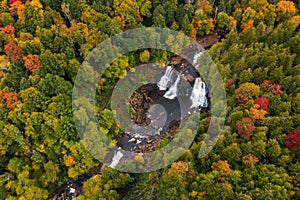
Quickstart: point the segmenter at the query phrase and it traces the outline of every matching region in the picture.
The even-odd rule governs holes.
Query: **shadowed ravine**
[[[147,105],[141,109],[142,115],[144,115],[143,121],[139,120],[132,120],[132,126],[126,130],[125,133],[118,143],[118,148],[115,148],[113,152],[108,154],[105,160],[109,162],[110,167],[122,166],[127,158],[123,153],[127,152],[140,153],[146,153],[151,152],[157,149],[159,143],[167,139],[172,139],[176,133],[176,128],[180,126],[180,124],[185,122],[190,115],[195,112],[200,112],[209,107],[208,102],[208,89],[195,68],[199,57],[203,54],[201,51],[194,51],[192,57],[193,63],[189,63],[184,59],[179,56],[172,57],[165,69],[165,73],[161,76],[156,84],[154,83],[142,86],[138,92],[140,96],[143,96],[141,105]],[[131,104],[136,101],[130,100]],[[135,105],[131,105],[132,107],[136,107]]]

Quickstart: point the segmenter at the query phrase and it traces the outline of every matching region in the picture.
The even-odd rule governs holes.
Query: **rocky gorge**
[[[164,73],[158,78],[157,82],[144,85],[134,92],[129,100],[130,108],[130,114],[132,121],[132,125],[124,134],[118,144],[118,148],[115,148],[113,153],[108,154],[106,160],[110,163],[109,167],[115,167],[125,162],[127,158],[123,155],[128,152],[137,153],[148,153],[154,151],[167,144],[176,135],[177,129],[192,113],[199,112],[206,112],[209,108],[209,89],[201,78],[197,68],[199,67],[197,62],[199,58],[204,53],[200,50],[188,50],[189,56],[192,56],[192,63],[190,63],[180,55],[171,57],[166,66]]]

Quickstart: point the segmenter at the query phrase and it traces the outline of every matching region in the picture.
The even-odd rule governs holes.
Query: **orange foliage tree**
[[[23,59],[25,63],[24,62],[25,67],[33,73],[34,73],[35,70],[41,67],[41,63],[39,57],[36,55],[27,55],[29,56],[24,56]]]
[[[74,158],[74,156],[70,155],[69,155],[66,160],[65,162],[67,167],[71,167],[77,163]]]
[[[4,99],[6,104],[6,108],[11,110],[16,107],[19,103],[22,103],[18,100],[16,92],[6,92],[6,89],[4,89],[0,91],[0,96]]]
[[[121,23],[123,30],[125,28],[126,24],[124,16],[116,16],[116,19]]]
[[[293,2],[291,1],[279,1],[276,6],[276,10],[277,12],[292,13],[296,13],[296,11],[297,11],[295,6]]]
[[[254,25],[254,21],[255,20],[251,19],[249,21],[243,24],[242,24],[241,28],[242,26],[242,31],[245,32],[249,31],[253,26]]]
[[[192,22],[191,23],[196,30],[201,30],[202,28],[202,21],[197,19],[192,19]]]
[[[23,6],[24,8],[24,6],[21,0],[12,0],[14,1],[9,1],[9,11],[13,14],[18,14],[19,8],[22,4]]]
[[[250,116],[251,118],[256,120],[263,119],[264,119],[266,114],[267,114],[267,111],[263,109],[259,109],[262,107],[258,104],[254,104],[254,106],[250,108]]]
[[[242,158],[242,160],[243,164],[247,166],[247,167],[251,167],[254,166],[258,161],[259,163],[259,159],[253,155],[252,154],[248,154]]]
[[[212,169],[220,172],[220,180],[224,180],[226,176],[230,174],[232,171],[232,169],[230,169],[230,166],[227,161],[224,161],[220,160],[218,161],[213,163],[211,166]]]
[[[5,27],[1,28],[0,29],[4,34],[5,32],[6,38],[5,36],[6,41],[8,39],[13,39],[15,36],[15,29],[13,25],[11,24],[7,25]]]
[[[297,26],[299,26],[300,22],[300,16],[298,15],[293,17],[290,19],[290,21],[291,23]]]
[[[197,39],[197,29],[195,28],[193,28],[191,32],[190,36],[195,42]]]
[[[293,2],[291,1],[279,1],[276,6],[277,19],[278,21],[282,19],[289,18],[296,14],[297,11],[295,6]]]

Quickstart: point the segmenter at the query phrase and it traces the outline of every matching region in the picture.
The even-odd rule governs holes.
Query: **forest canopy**
[[[31,199],[46,199],[62,185],[75,178],[86,174],[101,164],[87,150],[77,134],[72,113],[72,91],[78,70],[86,57],[98,44],[116,34],[133,28],[150,27],[164,27],[181,32],[200,42],[204,35],[219,36],[219,40],[207,51],[218,67],[227,93],[227,107],[225,126],[215,147],[205,158],[199,159],[198,154],[210,121],[209,112],[202,116],[195,139],[184,155],[171,165],[158,171],[139,175],[120,172],[106,166],[102,166],[101,175],[94,175],[83,183],[83,192],[75,198],[79,200],[86,199],[300,199],[300,30],[299,1],[269,0],[199,0],[193,1],[169,0],[23,0],[0,0],[0,184],[0,199],[16,200]],[[133,71],[137,64],[155,62],[165,65],[173,54],[164,50],[143,49],[121,56],[113,62],[103,75],[97,90],[97,117],[103,131],[115,144],[122,136],[123,132],[113,119],[114,114],[110,107],[109,97],[116,83],[129,71]],[[83,118],[87,114],[82,110]]]

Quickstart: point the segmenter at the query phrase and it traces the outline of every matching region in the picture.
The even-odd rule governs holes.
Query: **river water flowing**
[[[202,80],[196,68],[198,68],[197,61],[199,57],[204,53],[201,52],[195,52],[192,64],[183,64],[187,62],[183,59],[178,65],[168,65],[165,70],[165,72],[159,79],[156,85],[152,86],[150,89],[152,104],[149,109],[146,110],[146,115],[150,122],[149,124],[142,126],[133,122],[131,128],[129,128],[119,142],[119,148],[115,150],[111,159],[109,166],[114,167],[120,162],[122,162],[122,158],[124,154],[124,151],[129,151],[137,153],[145,153],[153,150],[155,145],[165,138],[163,135],[170,130],[174,124],[179,124],[181,120],[185,119],[194,112],[201,112],[202,109],[207,109],[209,105],[208,95],[209,91],[206,85]]]

